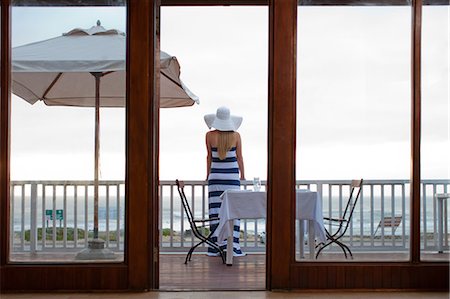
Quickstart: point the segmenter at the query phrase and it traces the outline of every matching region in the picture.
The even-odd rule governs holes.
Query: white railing
[[[69,251],[87,247],[88,239],[92,237],[93,223],[93,181],[12,181],[11,186],[11,196],[10,215],[15,215],[11,218],[11,251],[45,251],[60,250]],[[100,235],[105,241],[106,247],[115,250],[123,250],[124,232],[124,208],[125,190],[123,181],[100,181],[99,186],[99,227]]]
[[[16,252],[63,251],[76,251],[87,246],[87,240],[91,237],[93,226],[93,181],[12,181],[11,186],[11,243],[11,251]],[[409,180],[366,180],[349,228],[345,242],[351,246],[353,250],[374,250],[378,251],[407,250],[409,246]],[[161,251],[168,252],[186,251],[196,241],[192,235],[176,189],[175,181],[161,181],[159,189],[160,195],[160,243]],[[115,250],[123,250],[124,238],[124,219],[125,187],[123,181],[101,181],[99,189],[99,225],[100,237],[104,239],[106,247]],[[450,180],[423,180],[422,185],[421,216],[422,250],[436,250],[438,242],[436,235],[437,225],[435,193],[448,193],[450,186]],[[350,180],[303,180],[297,182],[297,188],[307,188],[318,192],[321,196],[324,216],[338,216],[342,214],[348,196]],[[241,220],[241,246],[247,251],[265,251],[265,246],[260,236],[265,230],[265,219],[258,220]],[[207,217],[208,211],[207,186],[204,181],[185,181],[185,190],[196,217]],[[448,205],[444,202],[444,236],[448,236]],[[400,218],[400,224],[393,228],[394,221],[382,221],[387,217]],[[246,180],[241,188],[251,188],[252,182]],[[448,249],[448,237],[444,241],[444,248]],[[266,182],[262,181],[263,189]]]

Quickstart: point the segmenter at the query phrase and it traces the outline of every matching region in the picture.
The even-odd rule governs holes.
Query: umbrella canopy
[[[126,43],[125,33],[115,30],[106,30],[98,20],[97,25],[87,30],[81,29],[75,29],[58,37],[13,48],[12,55],[12,92],[32,104],[41,101],[50,106],[70,106],[95,107],[94,192],[94,240],[98,240],[98,196],[99,174],[99,140],[100,107],[124,107],[126,94],[126,75],[125,71]],[[175,57],[161,51],[160,104],[161,108],[188,106],[198,103],[198,99],[180,80],[180,67]]]
[[[40,100],[47,105],[95,107],[95,99],[96,86],[91,73],[101,73],[100,88],[100,107],[125,107],[126,76],[125,72],[126,38],[124,33],[115,29],[107,30],[98,23],[90,29],[75,29],[58,37],[13,48],[12,55],[12,92],[32,104]],[[161,67],[160,86],[160,108],[190,106],[199,101],[197,97],[186,87],[180,79],[180,67],[177,58],[161,51],[160,62]]]

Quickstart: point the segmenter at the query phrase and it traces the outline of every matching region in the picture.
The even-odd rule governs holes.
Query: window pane
[[[11,120],[11,200],[10,211],[11,219],[10,262],[123,262],[125,195],[125,91],[126,11],[125,6],[70,7],[61,5],[61,1],[55,1],[55,5],[27,7],[26,1],[14,1],[12,12],[12,77]],[[99,91],[99,109],[95,108],[95,90]],[[96,154],[96,143],[100,149]],[[120,31],[106,31],[113,28]]]
[[[425,260],[449,260],[449,207],[448,198],[450,190],[450,96],[450,68],[449,55],[450,51],[449,44],[450,39],[449,18],[449,6],[423,6],[422,31],[422,121],[421,144],[421,177],[422,181],[421,220],[421,258]]]
[[[297,261],[316,260],[310,252],[320,253],[317,261],[352,261],[367,260],[407,260],[409,252],[410,96],[410,64],[411,8],[391,6],[375,7],[317,7],[299,6],[298,11],[297,111],[297,188],[315,192],[309,202],[302,202],[306,196],[299,195],[297,208],[300,214],[305,213],[305,206],[311,206],[311,215],[302,215],[301,219],[314,219],[315,235],[311,238],[298,232],[308,230],[300,225],[306,221],[297,221]],[[360,195],[356,200],[358,187],[349,202],[352,179],[364,179]],[[332,238],[327,237],[325,230],[339,242],[330,242]]]

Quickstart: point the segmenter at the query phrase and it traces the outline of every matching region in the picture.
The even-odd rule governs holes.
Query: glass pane
[[[11,121],[11,200],[10,211],[11,219],[10,262],[122,262],[124,258],[125,170],[125,91],[126,10],[125,6],[70,7],[61,5],[61,1],[55,1],[55,5],[27,7],[26,1],[14,1],[12,12],[12,78]],[[99,107],[95,108],[97,99]]]
[[[232,188],[253,190],[253,178],[258,176],[262,183],[261,191],[265,190],[267,167],[267,121],[268,7],[161,7],[161,50],[177,57],[180,64],[182,81],[200,98],[200,105],[160,110],[160,210],[161,215],[160,256],[162,267],[160,273],[160,289],[222,289],[226,288],[265,289],[265,219],[241,219],[239,229],[234,227],[235,247],[238,239],[241,251],[248,256],[235,257],[233,263],[239,264],[239,270],[226,281],[217,279],[216,273],[225,271],[219,257],[206,256],[208,245],[203,243],[195,249],[190,264],[202,263],[204,277],[200,280],[187,278],[193,268],[188,266],[186,276],[175,275],[172,264],[183,263],[189,249],[200,241],[194,236],[175,185],[175,179],[185,180],[185,193],[195,218],[209,218],[220,213],[221,202],[212,202],[219,197],[208,184],[207,177],[207,151],[205,143],[205,135],[209,130],[203,118],[207,114],[216,114],[216,110],[222,106],[228,107],[233,115],[244,117],[241,126],[237,129],[242,141],[242,154],[245,167],[245,180],[240,181],[240,186],[230,185],[228,180],[239,181],[235,168],[232,150],[228,152],[231,161],[220,164],[214,161],[212,166],[217,172],[220,166],[223,173],[215,172],[215,179],[226,179],[227,183],[217,189],[219,193],[225,189]],[[208,233],[213,226],[207,223],[204,232]]]
[[[406,6],[362,7],[318,7],[298,6],[297,112],[297,188],[307,192],[298,192],[297,199],[298,218],[296,228],[296,260],[301,261],[408,260],[409,250],[410,97],[410,64],[411,8]],[[351,197],[352,179],[364,180],[361,189],[356,186]]]
[[[422,181],[421,206],[421,258],[425,260],[449,260],[449,250],[450,204],[447,200],[450,196],[450,96],[450,67],[449,54],[450,30],[449,26],[450,18],[450,6],[424,6],[422,17],[422,116],[421,149],[421,177]]]

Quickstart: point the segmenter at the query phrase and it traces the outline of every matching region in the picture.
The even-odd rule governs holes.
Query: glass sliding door
[[[296,227],[296,261],[330,261],[409,260],[409,230],[410,118],[411,8],[407,6],[381,6],[377,7],[357,6],[298,6],[297,71],[297,155],[296,166],[297,208],[300,214]],[[312,194],[310,215],[303,215],[305,195],[308,191]],[[363,183],[359,196],[357,187],[350,201],[352,181],[361,179]]]
[[[125,226],[125,171],[126,41],[126,9],[123,1],[115,6],[110,4],[91,6],[65,6],[59,1],[47,1],[41,6],[29,6],[28,1],[14,0],[11,21],[12,36],[12,70],[10,184],[10,261],[25,263],[103,263],[124,262]]]

